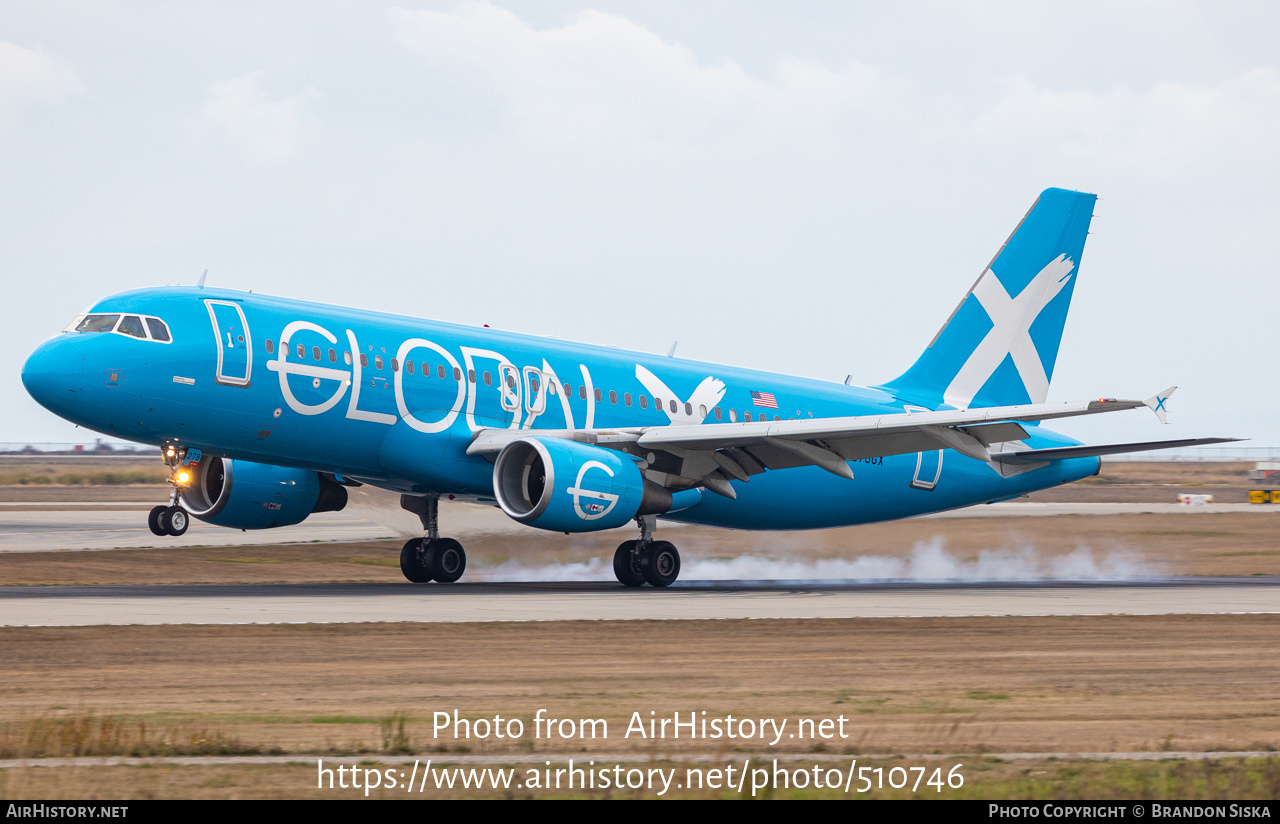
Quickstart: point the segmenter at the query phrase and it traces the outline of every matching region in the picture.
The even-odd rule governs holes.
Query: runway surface
[[[0,587],[0,626],[78,626],[85,625],[535,621],[921,617],[1280,613],[1280,575],[1255,578],[1165,579],[1117,584],[1079,583],[948,585],[888,584],[736,585],[691,583],[664,590],[623,588],[618,585],[589,583],[412,585],[408,584],[241,585],[97,587]]]
[[[394,539],[419,532],[403,517],[408,514],[397,510],[398,519],[390,519],[386,510],[351,508],[344,512],[318,514],[295,526],[245,532],[211,525],[194,519],[186,534],[180,537],[154,536],[146,526],[146,511],[104,511],[109,505],[94,505],[94,509],[54,511],[27,508],[33,504],[13,504],[21,511],[7,511],[0,505],[0,552],[33,552],[203,546],[231,546],[320,542],[351,542]],[[1006,502],[923,516],[932,519],[998,517],[1043,517],[1069,515],[1122,515],[1152,513],[1181,513],[1201,518],[1217,513],[1249,512],[1261,515],[1280,513],[1280,506],[1225,504],[1191,507],[1178,504],[1104,503],[1052,503]],[[457,538],[478,534],[528,534],[528,528],[516,523],[494,507],[441,503],[441,522],[444,532]],[[52,506],[88,506],[72,502]],[[680,528],[678,524],[664,524],[664,529]]]

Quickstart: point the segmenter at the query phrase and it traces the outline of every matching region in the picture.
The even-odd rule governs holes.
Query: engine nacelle
[[[341,510],[347,504],[346,488],[313,471],[206,456],[192,470],[192,479],[181,494],[181,503],[192,516],[215,525],[241,529],[263,529],[297,524],[314,512]]]
[[[672,495],[661,487],[645,480],[635,462],[626,454],[600,447],[557,438],[527,437],[504,446],[495,463],[493,481],[495,496],[504,512],[515,520],[533,527],[559,532],[589,532],[619,527],[639,515],[667,512],[672,506]]]

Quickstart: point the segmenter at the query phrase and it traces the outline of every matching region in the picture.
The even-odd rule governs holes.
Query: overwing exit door
[[[242,308],[238,303],[227,301],[205,300],[217,342],[217,360],[215,381],[220,384],[236,386],[248,386],[250,381],[252,358],[251,336]]]

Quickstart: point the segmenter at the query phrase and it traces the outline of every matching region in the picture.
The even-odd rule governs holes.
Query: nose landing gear
[[[164,506],[153,507],[148,516],[148,525],[153,534],[160,536],[179,536],[185,533],[189,525],[189,515],[180,505]]]
[[[636,519],[641,529],[641,539],[624,541],[616,550],[613,561],[614,572],[619,582],[628,587],[638,587],[647,582],[652,586],[660,588],[669,586],[677,580],[681,565],[679,552],[671,542],[653,540],[652,533],[656,525],[656,515],[645,515]]]
[[[412,583],[426,583],[434,581],[441,583],[453,583],[460,579],[466,568],[466,553],[459,541],[449,538],[440,538],[438,532],[438,498],[401,495],[401,504],[404,509],[419,515],[427,535],[423,538],[414,538],[405,543],[401,551],[400,562],[402,573]]]
[[[181,467],[187,455],[187,449],[168,444],[162,452],[163,459],[170,468],[170,497],[168,506],[156,506],[148,513],[148,526],[153,534],[160,536],[180,536],[186,532],[189,525],[189,514],[178,502],[181,490],[190,480],[190,470]]]

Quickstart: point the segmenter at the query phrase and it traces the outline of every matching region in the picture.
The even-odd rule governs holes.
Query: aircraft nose
[[[28,357],[22,369],[22,381],[30,396],[47,409],[56,413],[66,410],[74,401],[81,388],[84,357],[64,335],[43,344]]]

